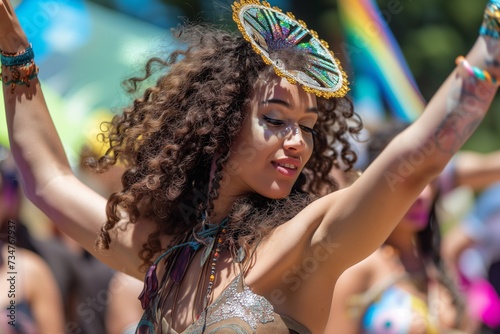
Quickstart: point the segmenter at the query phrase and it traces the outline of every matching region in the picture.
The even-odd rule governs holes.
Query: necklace
[[[227,230],[224,226],[223,226],[220,234],[216,236],[217,241],[216,239],[215,251],[214,249],[211,265],[211,267],[209,279],[205,301],[205,308],[207,307],[211,296],[213,291],[213,285],[215,280],[216,270],[216,265],[221,253],[221,246],[224,241]]]

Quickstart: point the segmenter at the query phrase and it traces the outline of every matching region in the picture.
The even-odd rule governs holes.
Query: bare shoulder
[[[29,250],[17,247],[15,251],[16,253],[15,257],[18,259],[23,271],[32,275],[36,275],[41,273],[48,269],[48,266],[44,259],[39,255]]]
[[[127,328],[135,327],[142,315],[142,308],[138,297],[143,287],[143,283],[135,278],[120,272],[116,272],[108,285],[110,290],[108,307],[106,315],[106,323],[108,334],[115,334],[124,333]]]
[[[356,300],[360,301],[364,298],[363,295],[373,287],[384,281],[390,271],[388,269],[387,258],[382,249],[378,249],[365,259],[354,265],[346,269],[340,276],[335,285],[332,303],[332,316],[336,324],[342,323],[347,324],[351,322],[351,320],[339,318],[339,314],[344,314],[351,303],[357,304]],[[358,308],[356,306],[353,310]]]
[[[51,284],[55,284],[55,279],[50,268],[45,259],[32,251],[20,248],[16,248],[15,253],[16,270],[19,275],[23,277],[22,281],[25,288],[25,293],[30,300],[36,293],[40,286],[46,287]]]

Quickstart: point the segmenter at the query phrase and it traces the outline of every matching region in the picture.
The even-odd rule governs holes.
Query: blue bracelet
[[[31,45],[25,49],[22,53],[13,55],[3,53],[2,51],[0,60],[3,66],[17,66],[24,65],[32,61],[33,61],[35,56],[32,48]]]

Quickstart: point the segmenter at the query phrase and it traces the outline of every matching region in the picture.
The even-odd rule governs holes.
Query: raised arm
[[[112,258],[101,254],[95,250],[94,244],[101,226],[106,220],[105,210],[106,200],[78,180],[71,170],[62,145],[50,116],[37,75],[36,63],[30,61],[29,43],[21,27],[9,0],[0,0],[0,49],[2,53],[2,75],[4,99],[11,151],[18,167],[26,195],[36,205],[55,223],[66,233],[99,258],[119,270],[126,270],[130,273],[136,273],[140,263],[137,255],[141,242],[135,242],[130,231],[122,234],[122,239],[117,240]]]
[[[347,245],[354,241],[369,248],[361,247],[353,251],[363,257],[383,242],[393,228],[397,224],[426,184],[438,175],[450,159],[470,136],[483,118],[497,90],[496,85],[487,83],[469,75],[462,66],[458,66],[432,99],[421,117],[405,131],[394,139],[375,161],[339,201],[349,209],[343,212],[341,217],[345,218],[345,240],[340,240],[341,244]],[[486,70],[496,77],[500,74],[497,63],[498,55],[498,41],[487,37],[480,37],[466,58],[471,66]],[[329,213],[337,216],[338,212],[331,210]],[[333,224],[332,229],[338,229]]]
[[[383,242],[410,207],[423,188],[439,174],[448,162],[474,131],[486,113],[497,90],[497,84],[485,80],[488,74],[495,77],[500,77],[498,39],[482,34],[466,57],[466,62],[461,62],[444,83],[427,106],[423,115],[406,130],[395,138],[357,181],[351,187],[325,197],[314,203],[300,215],[300,219],[319,222],[313,236],[313,245],[319,245],[326,240],[337,247],[330,261],[324,261],[329,265],[328,270],[336,276],[344,269],[369,255]]]

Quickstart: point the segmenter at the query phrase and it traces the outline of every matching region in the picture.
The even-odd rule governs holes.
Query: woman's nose
[[[299,149],[303,147],[304,145],[304,141],[302,131],[300,127],[300,126],[292,124],[288,124],[284,130],[285,136],[284,135],[285,140],[284,144],[286,149]]]

